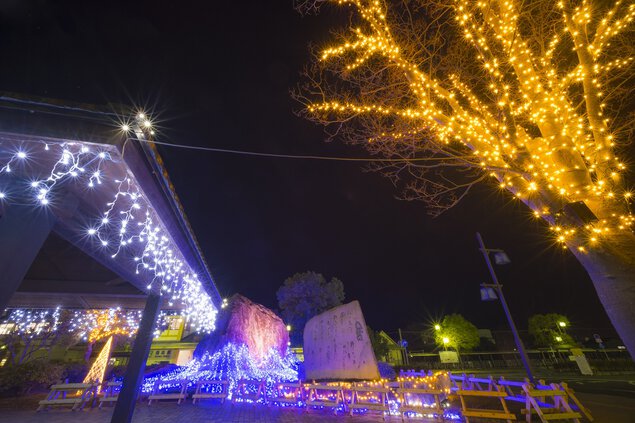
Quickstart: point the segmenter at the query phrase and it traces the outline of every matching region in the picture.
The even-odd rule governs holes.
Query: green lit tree
[[[477,327],[459,314],[451,314],[444,317],[442,321],[434,328],[435,332],[435,342],[439,347],[448,348],[454,348],[457,352],[464,351],[469,351],[479,346],[480,340]]]
[[[277,294],[278,303],[283,319],[292,326],[291,337],[294,342],[301,341],[305,324],[311,318],[329,309],[342,304],[345,297],[344,288],[342,281],[334,277],[328,282],[322,274],[310,271],[302,273],[297,273],[291,277],[286,279],[283,285],[278,289]]]
[[[572,346],[576,344],[573,338],[566,332],[566,328],[569,327],[569,321],[566,316],[555,313],[537,314],[530,317],[528,327],[529,333],[533,338],[535,347]]]

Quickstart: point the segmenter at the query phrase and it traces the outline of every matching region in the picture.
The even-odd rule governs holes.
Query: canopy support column
[[[150,292],[148,296],[131,354],[124,377],[122,388],[118,397],[112,416],[111,423],[131,423],[137,398],[140,392],[140,388],[143,381],[145,366],[152,342],[154,325],[157,319],[161,301],[161,296]]]
[[[4,209],[0,203],[0,315],[7,306],[14,293],[18,288],[45,241],[49,235],[56,221],[55,216],[45,208],[38,209],[28,205],[24,206],[12,204]]]

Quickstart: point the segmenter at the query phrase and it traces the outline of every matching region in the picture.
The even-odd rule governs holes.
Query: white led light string
[[[77,142],[62,142],[58,143],[38,141],[31,143],[24,140],[19,148],[9,151],[0,147],[0,176],[15,178],[10,184],[13,192],[6,192],[0,186],[0,200],[9,207],[13,201],[25,196],[15,192],[21,183],[17,178],[26,176],[30,181],[27,190],[31,190],[30,196],[33,206],[47,207],[55,201],[54,192],[60,184],[83,183],[89,191],[107,183],[116,190],[113,200],[107,203],[101,215],[96,217],[96,225],[81,229],[89,239],[94,239],[100,248],[105,248],[113,259],[126,260],[122,253],[133,257],[131,261],[135,274],[148,274],[150,281],[146,288],[157,291],[167,298],[169,307],[180,303],[184,305],[183,315],[196,331],[209,332],[213,330],[217,311],[194,271],[190,268],[162,223],[132,176],[125,173],[120,178],[108,180],[102,170],[106,161],[116,164],[122,161],[99,145]],[[55,161],[41,177],[29,177],[28,172],[34,163],[50,163],[51,154]],[[29,149],[22,148],[28,144]]]

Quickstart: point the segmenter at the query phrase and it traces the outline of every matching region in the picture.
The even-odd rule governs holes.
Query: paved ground
[[[353,418],[340,413],[336,418],[329,411],[315,410],[305,413],[298,409],[292,408],[281,409],[276,407],[270,408],[263,406],[220,404],[208,401],[194,407],[189,401],[179,406],[172,402],[153,404],[150,408],[144,403],[139,403],[132,423],[194,423],[198,422],[261,423],[361,423],[382,422],[381,414],[357,415]],[[635,423],[635,374],[621,374],[623,375],[586,377],[561,375],[548,377],[552,380],[565,380],[574,388],[583,404],[590,409],[597,423]],[[112,409],[96,409],[73,412],[60,409],[36,414],[37,403],[46,394],[38,394],[25,397],[0,399],[0,422],[23,423],[110,423]],[[386,422],[401,423],[400,417],[388,417]],[[428,420],[412,419],[411,422],[428,422]]]
[[[352,418],[342,413],[335,417],[331,412],[320,410],[313,410],[306,413],[299,409],[246,405],[239,404],[235,405],[209,402],[194,406],[190,402],[178,406],[173,402],[166,402],[148,406],[141,403],[137,406],[132,423],[193,423],[197,422],[214,423],[218,422],[241,423],[314,423],[322,422],[331,423],[374,423],[383,421],[380,414],[366,415],[357,415]],[[95,409],[72,412],[67,410],[54,410],[37,413],[33,411],[0,410],[0,422],[25,423],[109,423],[112,412],[110,408],[101,410]],[[387,417],[386,422],[401,422],[400,417]],[[427,422],[432,420],[417,419],[416,422]]]
[[[379,414],[350,416],[340,413],[337,417],[328,411],[314,410],[305,413],[301,409],[290,408],[281,409],[276,407],[271,408],[264,406],[220,404],[212,402],[205,402],[195,406],[188,402],[179,406],[172,402],[164,402],[150,407],[142,403],[138,404],[132,423],[218,423],[223,422],[236,423],[375,423],[383,421]],[[38,413],[34,413],[35,406],[29,406],[25,403],[18,404],[19,410],[14,409],[5,403],[0,409],[0,422],[27,423],[110,423],[112,409],[96,409],[73,412],[61,409]],[[580,393],[579,397],[586,406],[590,408],[597,423],[635,423],[635,399],[607,395]],[[400,416],[391,416],[385,420],[390,423],[401,423]],[[423,419],[412,419],[411,422],[427,423],[432,421]]]

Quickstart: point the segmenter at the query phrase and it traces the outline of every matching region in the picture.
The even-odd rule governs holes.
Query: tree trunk
[[[94,342],[89,342],[87,346],[87,349],[85,353],[85,361],[88,365],[90,362],[90,360],[92,353]]]
[[[608,316],[631,356],[635,361],[635,234],[624,231],[624,233],[614,234],[607,238],[599,237],[597,245],[589,248],[584,253],[571,245],[571,250],[589,274],[601,302]]]

